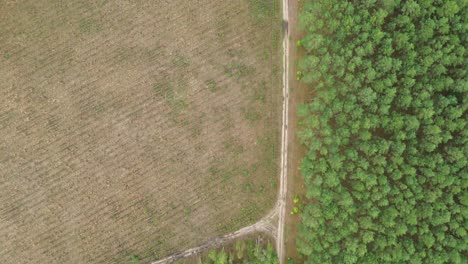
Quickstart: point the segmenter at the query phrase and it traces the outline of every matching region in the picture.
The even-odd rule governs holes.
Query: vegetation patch
[[[218,90],[218,88],[216,82],[214,80],[210,79],[211,80],[207,80],[205,83],[207,88],[212,92],[214,92]]]
[[[81,19],[79,23],[79,29],[81,33],[96,33],[101,31],[102,29],[101,25],[95,20],[87,19]]]
[[[249,1],[251,10],[251,15],[256,23],[269,22],[271,22],[271,18],[275,15],[275,4],[279,4],[272,0],[251,0]]]
[[[218,224],[218,228],[221,232],[225,232],[229,230],[236,230],[242,227],[247,226],[251,224],[253,224],[257,217],[257,212],[259,209],[257,205],[253,203],[251,203],[242,207],[240,211],[241,213],[239,216],[232,219],[227,223],[225,224],[220,223]]]
[[[172,58],[172,63],[177,67],[186,67],[190,65],[190,59],[186,56],[183,55],[178,52],[176,52],[176,53],[173,59]]]
[[[307,204],[302,208],[298,249],[307,259],[307,263],[465,263],[468,248],[466,231],[467,215],[467,178],[466,169],[467,117],[466,26],[467,3],[462,1],[341,1],[307,1],[300,19],[306,34],[299,44],[308,54],[298,63],[301,70],[299,77],[314,89],[316,96],[310,103],[299,107],[298,112],[302,118],[300,135],[302,142],[309,149],[302,162],[301,171],[307,186]]]
[[[279,263],[277,255],[273,248],[273,246],[269,243],[265,245],[256,242],[252,240],[246,241],[238,241],[235,245],[235,249],[231,251],[228,251],[223,248],[219,250],[210,250],[207,256],[201,260],[203,264],[217,264],[240,263],[265,264],[275,264]]]
[[[247,66],[246,64],[242,63],[232,63],[224,66],[224,70],[227,76],[230,77],[235,78],[237,81],[241,78],[254,73],[255,69],[253,66]]]

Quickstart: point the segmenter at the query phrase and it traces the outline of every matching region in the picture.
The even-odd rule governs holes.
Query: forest
[[[299,19],[304,36],[296,45],[307,53],[299,61],[298,78],[307,84],[314,99],[298,107],[301,128],[298,133],[307,150],[300,167],[307,189],[307,202],[302,210],[297,247],[308,263],[466,263],[468,244],[467,228],[468,182],[467,159],[468,150],[466,130],[468,89],[466,62],[467,27],[466,18],[468,14],[467,1],[439,0],[399,1],[369,0],[365,1],[315,0],[305,2]]]

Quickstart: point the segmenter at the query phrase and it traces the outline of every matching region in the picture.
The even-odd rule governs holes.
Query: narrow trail
[[[275,208],[266,216],[256,223],[226,235],[216,237],[205,243],[197,247],[186,250],[172,255],[157,261],[151,263],[154,264],[161,264],[172,263],[183,258],[189,257],[200,253],[206,250],[211,248],[215,248],[224,244],[230,241],[239,237],[248,235],[257,232],[263,232],[271,235],[276,238],[276,226],[272,223],[277,215],[278,209],[276,205]]]
[[[230,241],[239,237],[248,235],[257,232],[263,232],[271,235],[276,240],[276,248],[280,264],[283,264],[285,259],[284,236],[284,231],[286,212],[287,186],[288,174],[288,127],[289,105],[289,32],[289,0],[282,0],[283,20],[283,89],[282,108],[283,106],[282,119],[281,146],[280,181],[280,186],[278,192],[278,199],[274,208],[264,217],[253,225],[247,226],[236,231],[225,235],[216,237],[201,245],[172,255],[157,261],[150,264],[161,264],[172,263],[178,260],[198,254],[208,249],[218,247]],[[277,225],[274,224],[275,218],[279,219]]]
[[[286,210],[287,189],[288,171],[288,128],[289,106],[289,35],[289,0],[283,0],[283,105],[282,128],[281,151],[281,162],[280,185],[277,204],[278,212],[278,222],[276,244],[277,253],[281,264],[283,263],[285,258],[284,237]]]

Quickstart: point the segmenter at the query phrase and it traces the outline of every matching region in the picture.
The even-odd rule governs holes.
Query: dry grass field
[[[275,0],[118,0],[114,1],[102,0],[0,0],[0,264],[38,263],[146,263],[201,243],[211,237],[229,232],[256,221],[273,207],[276,198],[281,99],[280,39],[281,35],[280,2]]]

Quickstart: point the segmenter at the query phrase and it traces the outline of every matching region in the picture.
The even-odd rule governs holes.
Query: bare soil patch
[[[281,20],[276,18],[280,2],[272,0],[273,6],[265,6],[263,1],[181,1],[69,1],[23,0],[19,1],[0,1],[0,243],[0,263],[114,263],[147,262],[193,246],[211,237],[229,232],[257,221],[271,209],[276,199],[281,102],[281,66],[280,62]]]
[[[304,199],[306,192],[304,182],[300,170],[302,159],[306,155],[306,150],[295,132],[299,131],[299,120],[297,114],[297,109],[298,105],[305,103],[313,97],[312,92],[308,86],[296,79],[297,65],[297,61],[304,55],[302,50],[296,46],[296,41],[302,38],[298,17],[301,6],[301,3],[297,0],[289,0],[289,20],[291,41],[291,45],[289,50],[290,70],[289,74],[290,92],[290,97],[289,128],[292,133],[289,134],[289,169],[288,167],[289,174],[288,191],[286,207],[285,236],[285,255],[287,260],[291,259],[296,263],[301,263],[304,261],[298,253],[296,243],[298,232],[298,225],[301,220],[299,214],[290,215],[290,213],[297,204],[292,203],[295,197],[300,197],[300,203],[304,203]]]

